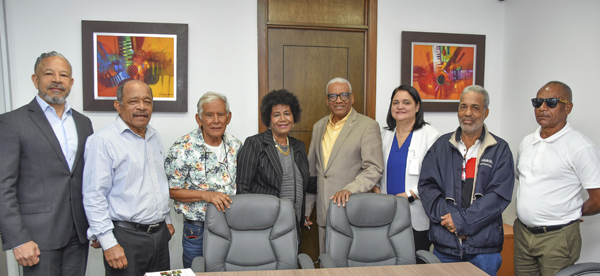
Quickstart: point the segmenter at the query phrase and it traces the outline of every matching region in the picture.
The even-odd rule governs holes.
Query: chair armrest
[[[304,253],[302,253],[298,255],[298,262],[299,264],[301,269],[315,269],[314,263],[310,257],[306,254]]]
[[[416,252],[416,258],[421,260],[427,264],[437,263],[441,263],[441,261],[432,253],[428,251],[422,250],[420,250]]]
[[[195,257],[192,262],[191,268],[193,272],[205,272],[205,258],[203,257]]]
[[[563,269],[558,272],[555,276],[564,276],[581,275],[593,273],[600,273],[600,263],[592,262],[588,263],[581,263],[570,266]]]
[[[332,255],[326,254],[328,253],[324,253],[319,256],[319,260],[321,264],[321,268],[336,268],[336,266],[331,256]]]

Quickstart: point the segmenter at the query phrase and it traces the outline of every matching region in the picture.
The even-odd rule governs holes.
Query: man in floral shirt
[[[207,92],[200,99],[197,105],[198,111],[196,118],[199,128],[185,135],[176,141],[170,149],[165,161],[165,169],[170,189],[170,196],[174,201],[174,208],[177,213],[181,213],[184,217],[183,236],[183,266],[189,269],[194,258],[203,255],[203,235],[205,215],[208,203],[214,204],[218,210],[223,212],[230,207],[231,200],[229,196],[235,194],[236,188],[236,182],[237,153],[241,146],[240,140],[224,132],[232,117],[227,99],[224,95],[213,92]]]

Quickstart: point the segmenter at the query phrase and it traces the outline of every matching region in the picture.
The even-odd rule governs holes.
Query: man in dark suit
[[[88,252],[88,240],[86,236],[88,225],[82,203],[83,150],[87,137],[93,133],[91,121],[85,116],[70,108],[66,101],[74,81],[71,77],[72,67],[65,57],[54,51],[41,55],[36,61],[32,80],[39,93],[29,104],[18,109],[0,116],[0,230],[2,237],[3,250],[12,249],[18,263],[23,266],[24,275],[85,275]]]

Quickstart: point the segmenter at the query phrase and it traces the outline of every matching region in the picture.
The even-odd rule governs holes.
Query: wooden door
[[[353,106],[360,113],[364,113],[364,44],[365,38],[363,32],[349,32],[314,30],[282,29],[271,29],[268,34],[269,66],[269,91],[284,88],[297,95],[302,109],[301,121],[296,124],[290,135],[303,141],[308,149],[311,140],[312,128],[316,121],[330,113],[326,103],[326,86],[329,80],[335,77],[342,77],[348,79],[352,85],[355,101]]]
[[[326,103],[326,86],[329,80],[335,77],[344,77],[350,81],[355,99],[353,106],[357,111],[375,119],[375,101],[377,0],[258,0],[258,28],[259,102],[271,90],[286,89],[298,96],[302,111],[301,121],[295,125],[291,135],[303,141],[308,149],[311,142],[312,127],[315,122],[329,113]],[[309,230],[302,227],[302,242],[299,251],[307,254],[316,261],[319,254],[318,229],[316,224]],[[266,127],[259,122],[259,132],[265,131]],[[316,223],[316,214],[313,209],[311,220]]]

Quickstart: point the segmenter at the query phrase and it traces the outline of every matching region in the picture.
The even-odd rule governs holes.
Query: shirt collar
[[[35,96],[35,97],[42,110],[42,111],[46,112],[46,111],[49,107],[53,113],[56,114],[56,112],[55,108],[50,105],[43,99],[38,95]],[[65,100],[64,109],[64,114],[71,115],[72,111],[71,108],[67,102]]]
[[[130,128],[122,119],[118,114],[117,117],[115,121],[115,124],[120,134],[128,130],[132,133],[139,136],[139,135],[132,130]],[[147,140],[151,137],[152,137],[155,131],[153,127],[152,126],[148,124],[146,127],[145,140]]]
[[[329,119],[328,123],[332,125],[337,125],[341,123],[342,124],[346,122],[350,115],[353,109],[351,108],[347,115],[342,119],[336,123],[332,123],[333,113],[330,113],[329,118]]]
[[[551,143],[557,140],[561,137],[567,133],[572,130],[572,128],[568,122],[567,122],[563,128],[559,131],[556,133],[545,139],[541,138],[541,130],[542,130],[541,126],[537,128],[533,139],[532,144],[535,144],[543,140],[549,143]]]

